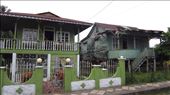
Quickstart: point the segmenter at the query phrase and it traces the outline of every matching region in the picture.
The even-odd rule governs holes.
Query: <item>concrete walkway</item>
[[[165,82],[149,83],[137,85],[132,85],[126,86],[107,88],[101,89],[95,90],[97,89],[93,90],[79,91],[77,91],[69,93],[59,94],[52,94],[55,95],[121,95],[134,93],[147,91],[160,89],[163,88],[170,88],[170,81],[165,81]]]

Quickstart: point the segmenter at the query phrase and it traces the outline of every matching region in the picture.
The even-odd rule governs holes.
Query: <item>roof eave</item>
[[[5,16],[12,17],[21,18],[30,19],[41,20],[55,22],[66,23],[70,24],[74,24],[87,26],[91,26],[92,24],[93,23],[81,22],[75,22],[69,21],[59,20],[47,18],[39,17],[28,16],[24,16],[12,14],[4,13],[0,13],[1,16]]]

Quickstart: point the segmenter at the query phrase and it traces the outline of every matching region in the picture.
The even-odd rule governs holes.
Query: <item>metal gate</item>
[[[36,62],[37,58],[42,58],[42,63],[40,64],[44,66],[44,77],[47,77],[47,72],[46,74],[47,70],[46,68],[47,60],[46,62],[47,58],[47,55],[43,55],[31,54],[19,54],[13,53],[12,56],[13,57],[9,59],[5,59],[4,62],[6,66],[8,76],[10,80],[12,80],[13,83],[17,83],[17,84],[26,82],[27,81],[32,77],[33,73],[33,71],[35,70],[35,66],[38,64]]]
[[[56,57],[57,58],[51,60],[54,60],[54,66],[52,67],[52,71],[53,73],[51,75],[51,79],[47,81],[46,80],[43,84],[43,93],[46,94],[62,93],[64,92],[64,65],[62,61],[62,58]]]
[[[108,77],[114,76],[112,75],[115,73],[118,62],[118,60],[116,59],[109,59],[104,61],[96,64],[101,65],[101,68],[103,68],[107,70],[108,70],[108,75],[107,73]],[[82,79],[83,79],[87,78],[90,74],[93,67],[92,64],[92,62],[87,60],[84,60],[80,61],[80,74],[79,78]]]

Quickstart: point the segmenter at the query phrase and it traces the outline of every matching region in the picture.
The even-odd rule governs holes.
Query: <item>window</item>
[[[33,29],[25,28],[23,30],[23,40],[26,41],[36,41],[37,39],[37,29]]]
[[[113,49],[117,49],[118,47],[118,42],[116,41],[118,41],[116,37],[113,37],[112,41],[113,45]]]
[[[44,29],[44,40],[53,41],[55,40],[54,35],[55,28],[50,26],[45,26]]]
[[[70,42],[70,33],[68,32],[61,32],[63,33],[58,32],[57,35],[58,42]]]
[[[122,47],[123,49],[127,49],[128,48],[127,43],[127,37],[123,37],[123,41],[122,42],[123,46]]]

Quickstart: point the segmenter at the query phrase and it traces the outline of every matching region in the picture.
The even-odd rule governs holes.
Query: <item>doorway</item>
[[[54,41],[54,32],[52,31],[45,31],[45,39],[43,40]]]

